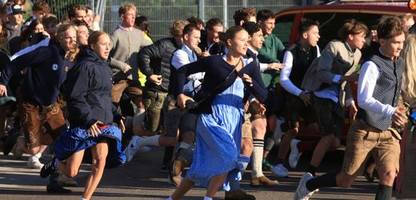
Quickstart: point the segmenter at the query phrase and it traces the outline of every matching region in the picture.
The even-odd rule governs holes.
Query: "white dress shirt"
[[[280,74],[280,83],[283,88],[288,92],[296,96],[299,96],[303,91],[303,90],[299,88],[289,79],[293,65],[293,54],[289,51],[285,51],[284,57],[283,60],[283,68]],[[317,57],[321,56],[320,55],[320,51],[318,46],[316,46],[317,50]]]
[[[184,44],[181,49],[179,49],[173,54],[171,63],[173,67],[178,70],[178,69],[187,64],[197,61],[197,57],[195,53],[188,46]],[[195,88],[198,88],[201,84],[201,80],[204,78],[205,72],[200,72],[189,75],[187,78],[188,80],[184,87],[184,92],[190,93],[193,92],[197,92],[198,89]]]

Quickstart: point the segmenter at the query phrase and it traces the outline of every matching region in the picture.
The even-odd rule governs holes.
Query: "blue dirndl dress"
[[[93,137],[89,134],[87,130],[77,127],[68,129],[61,134],[57,139],[55,143],[55,154],[58,160],[65,160],[73,154],[78,151],[87,149],[95,145],[104,138],[108,139],[109,148],[109,152],[107,158],[106,164],[106,168],[110,168],[120,166],[126,162],[126,156],[122,150],[122,146],[121,142],[122,134],[121,130],[117,126],[111,125],[100,131],[103,132],[97,137]]]
[[[235,172],[239,167],[238,164],[241,145],[241,129],[244,111],[243,107],[244,85],[242,79],[237,78],[231,86],[215,97],[212,103],[212,113],[208,114],[201,114],[197,120],[196,131],[196,147],[193,156],[193,161],[189,170],[186,175],[187,178],[193,181],[196,185],[206,187],[212,177],[223,174],[228,173],[226,183],[231,179],[238,179],[239,173],[229,173],[231,171]],[[226,186],[224,190],[228,190]]]

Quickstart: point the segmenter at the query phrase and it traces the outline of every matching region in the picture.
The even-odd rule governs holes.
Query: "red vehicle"
[[[302,18],[307,18],[319,21],[320,23],[320,34],[321,36],[319,45],[322,49],[331,40],[335,38],[339,28],[340,28],[345,20],[353,18],[364,23],[369,27],[376,25],[382,16],[390,15],[400,16],[409,13],[416,15],[416,11],[410,9],[410,5],[409,1],[367,1],[345,0],[339,0],[327,4],[321,5],[294,7],[282,10],[276,14],[276,27],[275,32],[285,45],[286,46],[294,43],[298,36],[298,28]]]
[[[323,5],[301,6],[294,7],[282,10],[276,14],[276,27],[274,32],[282,41],[285,45],[287,47],[296,42],[298,35],[298,30],[302,18],[306,18],[319,21],[320,25],[320,39],[318,43],[319,46],[322,50],[328,42],[336,38],[337,38],[337,32],[343,24],[345,20],[353,18],[366,24],[370,29],[375,27],[383,16],[401,16],[408,13],[416,14],[414,10],[410,9],[411,5],[409,1],[374,1],[339,0],[341,1],[334,1]],[[349,123],[346,119],[344,131],[344,137],[349,129]],[[306,131],[308,136],[315,135],[318,139],[320,134],[314,134],[301,128],[301,132]],[[366,51],[364,47],[363,52],[363,56]],[[300,135],[300,139],[302,139],[302,132]]]

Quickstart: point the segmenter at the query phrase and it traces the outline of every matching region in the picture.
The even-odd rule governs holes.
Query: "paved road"
[[[151,152],[141,153],[134,158],[132,162],[122,167],[105,171],[105,174],[99,188],[95,194],[95,199],[105,200],[158,199],[164,199],[173,192],[174,188],[168,181],[166,172],[160,172],[162,152],[160,149],[155,149]],[[38,175],[38,170],[28,169],[25,162],[21,160],[12,160],[10,157],[0,156],[0,200],[72,200],[79,200],[83,190],[82,186],[88,173],[89,165],[83,165],[81,173],[77,179],[81,186],[71,188],[73,193],[66,195],[50,195],[45,192],[46,179],[41,179]],[[259,200],[287,200],[293,198],[293,194],[302,172],[298,171],[290,172],[290,178],[279,179],[281,185],[271,188],[254,188],[250,187],[248,181],[243,181],[243,188],[250,193],[255,195]],[[359,177],[352,189],[325,189],[315,195],[313,199],[326,200],[334,199],[341,200],[359,199],[360,200],[374,199],[372,192],[377,187],[375,183],[370,184],[364,181],[363,177]],[[339,165],[341,153],[337,152],[327,156],[323,164],[324,168],[333,168]],[[184,199],[201,199],[204,193],[204,189],[198,188],[188,193]],[[301,166],[305,166],[308,156],[303,156],[301,162]],[[217,196],[218,199],[223,199],[224,193],[220,191]],[[265,173],[272,178],[270,171]],[[248,180],[249,174],[247,172],[245,180]]]

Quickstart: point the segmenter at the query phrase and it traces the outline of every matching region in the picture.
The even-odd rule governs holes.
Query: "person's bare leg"
[[[80,166],[82,162],[85,150],[81,150],[81,151],[76,152],[70,156],[67,160],[60,162],[58,166],[58,170],[64,174],[69,177],[74,177],[78,174]]]
[[[253,142],[252,138],[247,137],[243,137],[242,140],[241,147],[241,151],[240,149],[241,154],[247,156],[247,157],[251,157],[251,155],[253,151]]]
[[[318,167],[321,163],[326,153],[329,149],[333,148],[336,142],[336,138],[332,133],[331,135],[327,135],[321,138],[314,151],[311,160],[310,165],[315,166],[313,167]]]
[[[285,161],[288,154],[290,150],[290,143],[293,138],[297,135],[297,129],[290,129],[290,130],[286,132],[282,138],[281,142],[279,146],[278,155],[278,160],[283,163]]]
[[[225,180],[227,176],[227,174],[223,174],[223,175],[214,176],[210,181],[207,189],[206,196],[211,198],[215,196],[215,195],[218,191],[220,189],[221,185],[223,185]]]
[[[194,183],[190,180],[185,178],[185,179],[182,180],[180,184],[171,196],[172,199],[174,200],[178,200],[182,198],[183,198],[186,193],[187,192],[193,187]]]
[[[173,147],[177,145],[177,137],[171,137],[162,135],[161,137],[160,135],[159,142],[159,146],[173,146]]]
[[[99,183],[102,177],[104,170],[106,162],[106,158],[108,154],[108,145],[105,141],[104,143],[99,143],[95,146],[91,148],[92,155],[93,159],[93,164],[91,174],[88,179],[84,190],[83,197],[83,198],[87,199],[91,198]]]
[[[266,129],[267,123],[266,118],[259,118],[254,120],[250,123],[252,123],[252,127],[253,137],[255,139],[264,139],[266,133]]]
[[[36,147],[35,147],[28,149],[27,148],[27,153],[33,155],[41,153],[39,154],[41,154],[47,149],[47,145],[41,145]]]

